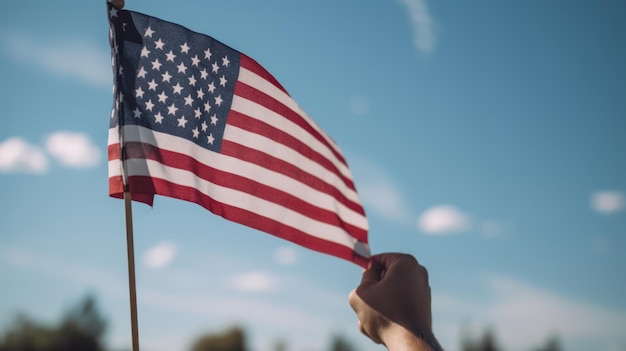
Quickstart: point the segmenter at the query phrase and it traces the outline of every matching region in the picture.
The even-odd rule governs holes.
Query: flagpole
[[[135,275],[134,252],[133,235],[132,212],[131,194],[126,190],[124,193],[125,211],[127,246],[128,267],[129,289],[131,320],[132,346],[132,351],[139,351],[138,323],[137,318],[137,305],[136,290]]]

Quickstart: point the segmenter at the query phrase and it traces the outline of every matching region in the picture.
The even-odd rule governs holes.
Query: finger
[[[362,279],[359,287],[367,287],[372,285],[381,280],[382,275],[385,269],[385,267],[375,259],[371,259],[369,265],[368,269],[363,272]]]

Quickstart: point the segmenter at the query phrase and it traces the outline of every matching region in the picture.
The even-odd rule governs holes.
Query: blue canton
[[[112,115],[111,126],[133,124],[187,139],[205,148],[220,152],[227,117],[232,102],[235,83],[238,77],[240,53],[208,36],[191,31],[181,26],[132,12],[113,10],[109,13],[113,26],[111,36],[114,54],[113,61],[114,73],[117,82],[114,88],[115,104]]]

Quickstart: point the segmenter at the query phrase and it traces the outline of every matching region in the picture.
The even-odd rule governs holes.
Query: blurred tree
[[[559,340],[558,336],[554,335],[550,337],[549,337],[544,346],[535,349],[535,351],[560,351],[561,349]]]
[[[240,327],[236,326],[222,333],[214,334],[207,334],[200,337],[193,343],[191,350],[194,351],[244,351],[246,350],[244,330]]]
[[[332,339],[331,344],[331,351],[352,351],[356,350],[354,348],[343,336],[339,335],[335,335]]]
[[[75,350],[86,351],[99,351],[104,350],[102,340],[106,327],[106,321],[100,315],[96,307],[96,300],[91,296],[87,296],[66,314],[59,325],[50,327],[38,323],[23,315],[17,317],[12,325],[0,338],[0,351],[71,351]]]
[[[287,349],[286,343],[284,340],[280,339],[274,344],[274,351],[286,351]]]
[[[486,329],[483,334],[481,338],[477,339],[477,340],[473,338],[465,335],[462,339],[461,351],[502,351],[502,348],[498,346],[496,340],[494,332],[490,329]]]

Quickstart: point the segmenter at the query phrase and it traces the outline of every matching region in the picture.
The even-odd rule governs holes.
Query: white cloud
[[[620,336],[625,341],[623,334],[626,323],[626,314],[607,308],[597,306],[538,288],[509,278],[496,276],[489,279],[489,285],[495,296],[497,302],[487,309],[487,315],[500,324],[499,334],[503,341],[509,344],[522,346],[526,343],[533,342],[537,344],[547,337],[546,333],[556,333],[564,339],[575,340],[580,340],[597,338],[606,340]]]
[[[441,330],[446,336],[446,343],[459,345],[458,334],[460,321],[478,331],[493,327],[499,342],[511,350],[527,350],[542,344],[551,336],[556,334],[560,338],[565,349],[572,349],[571,346],[583,343],[593,343],[597,350],[605,350],[614,345],[626,345],[626,337],[623,332],[626,325],[626,312],[613,309],[574,299],[568,296],[556,293],[504,276],[490,276],[485,280],[487,291],[483,296],[490,300],[486,301],[467,300],[468,298],[436,293],[433,297],[433,316],[444,317],[434,331]]]
[[[418,221],[418,225],[421,231],[427,234],[434,234],[432,235],[454,233],[463,231],[469,228],[470,224],[469,218],[462,212],[454,206],[446,205],[438,205],[428,209],[422,213]]]
[[[624,209],[624,196],[621,192],[614,190],[606,190],[604,191],[598,191],[592,194],[591,199],[591,207],[596,211],[603,214],[612,214],[621,210]]]
[[[293,248],[289,247],[282,247],[277,249],[274,253],[274,260],[280,264],[287,265],[291,265],[297,262],[298,258],[297,253]]]
[[[100,160],[100,152],[98,147],[90,140],[89,136],[83,133],[77,133],[62,131],[51,134],[46,141],[46,148],[48,152],[66,166],[76,168],[85,168],[97,166]]]
[[[112,76],[110,60],[110,54],[105,50],[93,44],[67,38],[54,41],[36,39],[26,34],[13,32],[3,35],[0,39],[3,49],[11,55],[17,61],[33,64],[52,73],[77,78],[94,85],[110,87],[112,83]]]
[[[433,27],[433,20],[430,15],[425,0],[398,0],[407,8],[411,23],[413,32],[413,38],[415,47],[421,52],[429,54],[434,50],[435,42],[435,36]]]
[[[368,211],[370,210],[386,219],[394,222],[403,223],[409,221],[413,217],[409,206],[402,195],[402,192],[394,182],[382,169],[370,162],[362,159],[352,158],[350,165],[355,175],[357,189],[361,200]]]
[[[152,268],[159,268],[164,267],[170,264],[174,258],[176,254],[176,249],[175,245],[169,242],[162,242],[147,250],[144,254],[144,263],[147,267]]]
[[[483,222],[481,228],[482,235],[486,238],[494,238],[507,237],[513,235],[513,228],[510,224],[490,219]]]
[[[44,173],[48,168],[48,161],[42,150],[38,147],[30,144],[20,137],[12,137],[1,143],[0,144],[0,171],[8,172]]]
[[[255,271],[241,274],[231,278],[230,283],[231,287],[238,291],[251,292],[264,292],[274,290],[276,286],[276,279],[268,273],[260,271]]]

